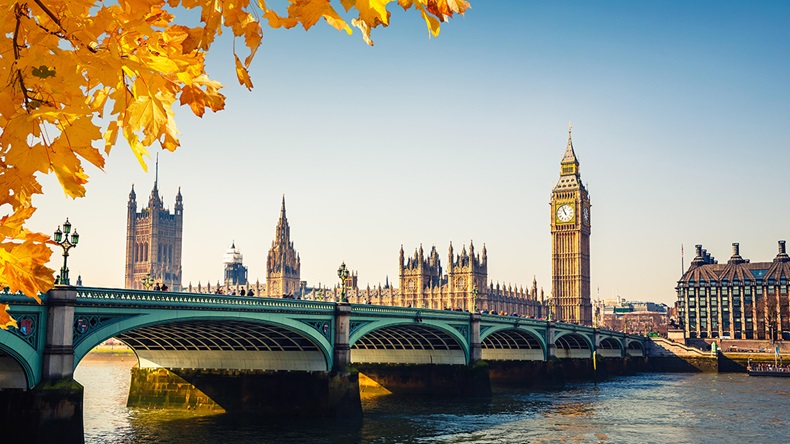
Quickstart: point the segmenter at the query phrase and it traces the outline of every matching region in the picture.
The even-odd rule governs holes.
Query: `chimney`
[[[692,262],[692,265],[697,266],[701,265],[706,263],[705,258],[705,249],[704,251],[701,244],[697,244],[696,246],[695,244],[695,256]]]
[[[738,264],[746,262],[740,255],[739,252],[739,243],[733,243],[732,246],[732,250],[733,254],[729,261],[727,262],[730,264]]]
[[[781,240],[779,241],[778,242],[778,249],[779,251],[775,259],[775,261],[782,262],[786,262],[790,261],[790,257],[786,252],[786,242],[785,240]]]

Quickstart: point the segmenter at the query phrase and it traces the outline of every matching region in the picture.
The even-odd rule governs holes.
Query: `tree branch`
[[[18,38],[21,24],[21,17],[25,15],[23,6],[16,4],[15,7],[15,16],[16,22],[13,37],[13,45],[15,66],[20,57],[20,49],[21,47],[18,42]],[[23,95],[26,112],[30,113],[30,98],[28,95],[28,91],[25,85],[21,69],[16,68],[17,78]]]

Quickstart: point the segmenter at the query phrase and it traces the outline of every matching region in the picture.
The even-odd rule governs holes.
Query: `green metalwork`
[[[109,315],[98,313],[81,313],[77,316],[76,314],[73,329],[73,346],[76,346],[81,343],[84,339],[90,335],[91,331],[105,326],[109,323],[118,322],[131,316],[137,316],[135,315]]]

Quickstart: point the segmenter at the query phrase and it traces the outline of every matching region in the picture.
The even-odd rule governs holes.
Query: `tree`
[[[43,191],[36,175],[55,174],[66,194],[72,198],[83,197],[88,178],[81,164],[84,160],[101,169],[121,133],[145,170],[150,147],[156,144],[173,152],[179,145],[173,109],[176,104],[188,106],[196,116],[202,117],[206,110],[219,111],[225,107],[225,98],[219,91],[223,86],[207,77],[204,65],[205,55],[223,28],[244,41],[248,50],[243,61],[233,49],[234,66],[239,83],[249,89],[253,87],[248,70],[262,39],[262,22],[272,28],[301,26],[307,31],[320,20],[351,35],[353,26],[359,29],[366,44],[373,45],[370,35],[372,28],[389,26],[390,14],[386,7],[395,2],[405,10],[414,9],[426,23],[431,36],[439,36],[440,24],[471,7],[466,0],[290,0],[284,14],[269,8],[265,0],[167,0],[122,0],[106,3],[96,0],[0,0],[0,65],[0,166],[0,286],[36,299],[54,284],[53,271],[45,266],[51,256],[49,236],[27,230],[24,225],[35,210],[31,198]],[[201,26],[191,27],[176,23],[176,15],[187,10],[200,10]],[[0,329],[15,324],[4,304],[0,304]],[[350,27],[338,10],[353,16]]]

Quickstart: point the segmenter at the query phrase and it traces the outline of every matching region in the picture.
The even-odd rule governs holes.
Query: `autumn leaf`
[[[238,80],[241,85],[247,87],[250,91],[253,87],[252,83],[248,72],[246,68],[242,64],[238,56],[234,56],[235,58],[236,71]]]
[[[27,296],[38,300],[38,292],[48,290],[54,283],[53,271],[45,266],[51,255],[51,251],[46,244],[49,238],[44,234],[30,232],[24,228],[24,224],[34,212],[36,208],[28,207],[22,207],[13,213],[0,218],[0,235],[3,239],[0,243],[0,287],[8,287],[9,291],[13,293],[20,291]]]
[[[6,304],[0,304],[0,328],[5,330],[12,326],[17,328],[17,322],[7,313],[8,305]]]

